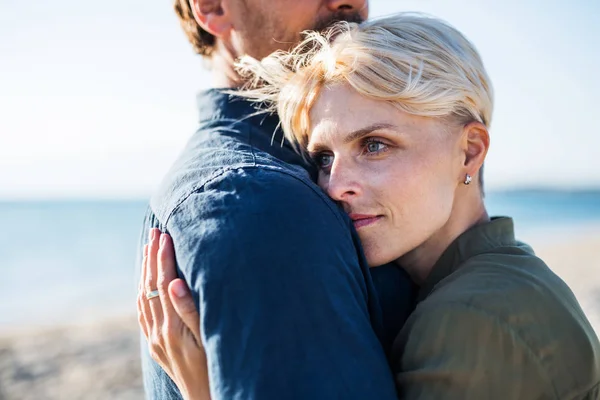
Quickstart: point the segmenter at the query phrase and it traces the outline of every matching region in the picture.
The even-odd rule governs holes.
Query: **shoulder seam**
[[[228,167],[221,169],[202,182],[202,184],[194,188],[186,195],[179,200],[167,215],[163,225],[166,227],[170,219],[186,200],[190,198],[192,195],[203,191],[206,186],[214,182],[228,172],[238,170],[265,170],[287,176],[301,183],[312,191],[329,208],[343,228],[347,229],[348,228],[340,215],[340,211],[336,209],[328,202],[324,198],[324,194],[319,192],[313,187],[307,184],[305,180],[288,171],[270,166],[261,165],[259,166],[255,163],[251,165],[237,165],[234,167]]]
[[[600,391],[600,381],[597,382],[597,383],[592,386],[583,393],[579,394],[581,395],[582,394],[587,396],[588,395],[593,391],[597,389]]]
[[[547,381],[552,388],[556,399],[560,399],[557,389],[547,371],[542,364],[541,360],[536,356],[531,347],[523,337],[513,330],[511,326],[505,321],[483,309],[475,306],[456,301],[452,301],[445,304],[447,306],[457,306],[468,310],[468,311],[476,313],[490,320],[495,323],[507,333],[517,338],[519,343],[523,346],[530,358],[537,364],[541,371],[545,373],[545,377]],[[436,311],[440,310],[438,307]]]

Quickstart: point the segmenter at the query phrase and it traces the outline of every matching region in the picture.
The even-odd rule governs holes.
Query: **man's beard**
[[[312,30],[320,32],[324,32],[334,25],[338,22],[344,21],[352,23],[360,23],[364,22],[364,18],[357,11],[351,12],[338,11],[336,14],[331,15],[324,19],[318,20]]]

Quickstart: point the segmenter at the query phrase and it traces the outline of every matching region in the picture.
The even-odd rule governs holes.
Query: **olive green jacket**
[[[512,219],[498,218],[469,230],[455,240],[443,254],[419,292],[418,304],[394,342],[392,358],[400,399],[600,399],[600,345],[597,337],[571,290],[535,255],[530,247],[515,240]]]

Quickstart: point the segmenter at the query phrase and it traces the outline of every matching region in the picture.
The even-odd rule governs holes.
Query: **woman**
[[[436,19],[406,13],[360,24],[340,24],[325,37],[313,32],[294,52],[274,54],[262,61],[244,60],[241,67],[263,85],[242,95],[270,104],[279,114],[286,137],[309,155],[319,167],[318,185],[349,214],[359,235],[369,264],[374,267],[393,261],[405,269],[420,288],[417,307],[396,338],[392,363],[401,398],[517,398],[597,398],[600,394],[600,343],[569,288],[524,244],[515,240],[511,218],[489,218],[484,205],[481,169],[488,150],[493,103],[491,83],[476,49],[457,30]],[[144,293],[139,296],[140,321],[154,356],[189,398],[209,398],[206,366],[198,325],[198,316],[183,282],[175,278],[174,260],[169,237],[165,234],[157,262],[158,243],[152,241],[143,271],[159,269],[171,283],[169,296],[161,296],[165,319],[152,320]]]

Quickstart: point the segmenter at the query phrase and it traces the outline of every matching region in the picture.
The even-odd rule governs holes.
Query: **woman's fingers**
[[[174,309],[179,317],[191,332],[195,340],[198,347],[202,348],[202,344],[200,336],[199,318],[199,314],[194,303],[193,298],[185,282],[181,279],[174,279],[169,286],[169,294]]]
[[[146,272],[145,283],[146,296],[151,297],[147,300],[151,313],[151,327],[150,332],[157,334],[156,329],[160,329],[163,320],[162,315],[162,309],[160,297],[156,296],[157,286],[157,257],[159,246],[160,230],[155,228],[150,230]]]
[[[169,235],[153,229],[142,267],[142,282],[138,299],[138,310],[140,314],[140,323],[148,340],[148,346],[151,357],[159,364],[189,398],[200,399],[210,399],[207,365],[206,357],[200,337],[199,315],[191,294],[184,281],[177,278],[175,257],[173,244]],[[158,296],[146,299],[147,292],[156,291]]]
[[[170,235],[162,233],[160,237],[160,241],[158,253],[157,280],[157,286],[160,296],[160,300],[163,310],[163,317],[167,320],[172,321],[171,315],[175,313],[168,292],[168,285],[177,277],[175,257],[173,244]],[[172,327],[182,326],[180,324],[169,325]]]
[[[150,311],[147,306],[147,300],[145,296],[145,284],[147,264],[148,246],[149,245],[145,245],[143,251],[143,259],[141,271],[140,281],[138,287],[137,305],[138,317],[138,322],[143,333],[146,338],[148,338],[149,332],[149,322],[147,319],[150,315]]]

